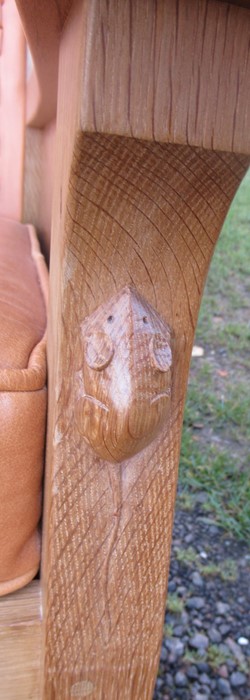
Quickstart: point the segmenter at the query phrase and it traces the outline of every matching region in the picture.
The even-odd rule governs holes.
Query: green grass
[[[206,661],[214,672],[218,672],[220,667],[226,663],[229,659],[233,661],[239,670],[245,673],[249,672],[247,662],[239,661],[228,649],[228,652],[224,651],[217,645],[212,644],[208,646],[207,650],[202,653],[200,653],[197,651],[187,649],[187,650],[183,658],[183,661],[188,664],[196,664],[201,661]]]
[[[227,659],[232,659],[232,656],[229,651],[227,652],[222,651],[218,646],[219,645],[209,645],[208,649],[207,650],[207,661],[212,669],[216,671],[224,664],[229,660]]]
[[[195,665],[201,661],[206,661],[206,652],[204,651],[201,652],[188,649],[187,649],[183,657],[183,662],[189,664],[187,665],[193,664]]]
[[[176,552],[176,560],[188,566],[190,564],[196,563],[197,565],[199,558],[197,552],[191,547],[186,548],[188,549],[177,549]]]
[[[173,636],[173,634],[174,628],[172,624],[168,623],[165,623],[163,627],[163,636],[169,638]]]
[[[205,348],[205,357],[192,360],[184,421],[180,467],[180,505],[189,509],[194,506],[197,493],[205,491],[207,498],[202,507],[213,515],[215,521],[235,536],[250,541],[250,480],[249,457],[250,433],[250,389],[249,385],[250,351],[250,170],[236,196],[224,225],[211,266],[201,307],[195,343]]]
[[[169,592],[167,600],[167,608],[168,612],[175,614],[180,614],[183,612],[184,608],[184,601],[175,594],[170,594]]]
[[[232,327],[236,329],[238,337],[249,338],[250,327],[248,318],[248,329],[244,328],[240,322],[238,326],[238,317],[242,308],[249,309],[250,279],[249,275],[250,245],[249,227],[250,223],[250,172],[248,172],[239,189],[226,219],[216,250],[207,281],[206,290],[201,309],[197,337],[206,342],[218,341],[218,324],[213,323],[213,317],[216,312],[222,319],[222,324],[219,324],[219,330],[221,334],[220,340],[224,341],[224,330],[226,327],[226,335],[230,335]],[[219,307],[217,302],[219,295],[221,303]]]
[[[202,565],[200,568],[200,570],[205,577],[212,577],[220,575],[221,571],[221,567],[218,565],[212,562],[212,563],[206,565]],[[223,565],[224,567],[224,563],[223,561]]]
[[[239,575],[237,563],[234,560],[230,559],[226,559],[223,561],[223,565],[222,569],[219,574],[222,580],[225,582],[230,581],[228,582],[233,582],[237,580]]]
[[[194,563],[195,566],[203,576],[207,577],[214,576],[220,577],[224,582],[229,581],[236,581],[238,578],[238,566],[234,559],[228,558],[224,559],[223,563],[223,567],[215,562],[209,562],[208,564],[204,564],[197,553],[192,547],[185,548],[187,549],[181,548],[177,549],[175,554],[177,561],[178,561],[188,568],[193,566]]]

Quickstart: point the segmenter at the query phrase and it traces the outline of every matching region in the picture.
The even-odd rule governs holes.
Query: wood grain
[[[248,153],[250,149],[250,95],[249,91],[250,69],[249,41],[250,37],[250,15],[249,10],[213,0],[191,0],[187,2],[176,0],[136,0],[117,0],[111,3],[95,0],[89,3],[83,42],[83,63],[82,92],[85,96],[82,106],[81,122],[83,131],[111,133],[159,141],[200,146],[207,148]]]
[[[19,592],[8,595],[0,599],[0,695],[3,700],[40,700],[41,646],[42,629],[41,620],[41,593],[39,581],[34,581]]]
[[[172,363],[171,330],[150,305],[131,286],[127,286],[84,321],[80,330],[81,350],[78,361],[78,400],[76,404],[76,421],[80,433],[99,456],[105,461],[120,463],[139,452],[156,437],[169,415],[171,392],[171,369]]]
[[[164,145],[105,135],[79,133],[84,129],[83,110],[93,97],[87,78],[91,69],[91,53],[86,55],[86,46],[96,35],[91,3],[75,5],[62,40],[60,63],[60,79],[56,161],[57,165],[53,220],[49,354],[50,398],[44,543],[45,672],[44,698],[53,700],[90,695],[93,699],[146,700],[151,699],[158,662],[165,598],[183,407],[189,362],[200,299],[208,266],[220,228],[231,200],[249,162],[242,156],[214,153],[188,147]],[[101,461],[79,433],[76,419],[79,361],[82,351],[81,327],[84,321],[127,285],[132,285],[174,331],[176,345],[169,424],[141,453],[118,465]],[[116,73],[123,64],[115,52],[109,69],[116,82]],[[122,116],[126,105],[118,90],[114,100]],[[112,133],[122,123],[113,111]],[[142,121],[140,90],[138,96],[138,122]],[[135,71],[138,54],[136,50],[130,67]],[[106,91],[104,107],[108,109],[110,95]],[[109,33],[105,35],[107,44],[113,25],[110,17]],[[126,22],[123,26],[125,40],[129,28]],[[115,17],[118,3],[112,3]]]
[[[152,696],[158,661],[165,602],[182,417],[189,363],[200,300],[208,266],[220,228],[232,198],[248,164],[248,159],[242,156],[214,153],[188,147],[155,144],[113,136],[79,134],[75,143],[66,203],[64,237],[52,263],[52,298],[58,301],[52,307],[57,320],[56,335],[60,351],[56,358],[49,355],[54,388],[51,397],[49,451],[46,513],[48,519],[46,568],[45,699],[61,700],[88,695],[94,699],[149,700]],[[83,321],[125,287],[132,284],[174,332],[175,342],[170,418],[156,438],[138,454],[118,465],[103,461],[79,434],[75,412],[78,388],[79,357],[82,351],[81,329]]]
[[[249,95],[250,63],[249,57],[250,15],[247,2],[232,3],[213,0],[155,0],[113,0],[107,3],[103,0],[88,0],[82,1],[62,0],[55,2],[35,0],[31,5],[24,0],[16,0],[33,55],[36,71],[28,88],[28,120],[32,125],[43,126],[55,117],[56,107],[59,45],[61,33],[70,11],[79,5],[79,22],[82,27],[82,93],[85,97],[82,106],[82,130],[117,134],[158,141],[193,145],[207,148],[248,153],[250,149],[250,99]]]
[[[219,1],[226,2],[230,2],[228,3],[236,5],[249,9],[250,7],[250,0],[221,0]]]

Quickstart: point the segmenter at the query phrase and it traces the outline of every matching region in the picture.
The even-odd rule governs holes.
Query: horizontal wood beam
[[[87,0],[83,2],[68,0],[36,2],[31,5],[24,0],[17,0],[34,61],[36,71],[28,87],[28,122],[41,127],[56,115],[59,43],[65,22],[71,10],[79,4],[79,16],[82,15],[82,93],[84,97],[81,115],[82,129],[172,143],[193,145],[222,150],[248,153],[250,149],[250,66],[249,51],[250,17],[248,1],[194,0],[183,1],[175,0],[138,0],[132,3],[128,0],[105,3],[101,0]]]
[[[187,1],[169,0],[138,0],[132,3],[128,0],[118,0],[114,3],[105,3],[101,0],[90,0],[83,37],[82,78],[84,99],[81,114],[82,130],[116,134],[152,140],[197,146],[212,149],[250,153],[250,57],[249,53],[250,13],[246,9],[213,0],[192,0]]]

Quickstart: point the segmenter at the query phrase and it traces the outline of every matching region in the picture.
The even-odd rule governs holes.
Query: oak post
[[[140,92],[140,62],[151,42],[151,15],[156,11],[155,55],[160,59],[161,26],[171,34],[171,17],[175,25],[177,4],[182,12],[182,42],[187,35],[198,4],[191,1],[194,15],[185,15],[183,2],[136,2],[131,26],[128,20],[130,3],[96,1],[75,4],[63,35],[60,55],[56,188],[54,201],[51,273],[49,356],[50,397],[44,539],[44,700],[68,700],[88,696],[94,700],[151,700],[159,657],[165,603],[183,410],[190,358],[200,302],[210,260],[227,210],[250,160],[239,152],[242,143],[237,118],[230,120],[221,140],[220,113],[212,128],[202,129],[202,114],[197,115],[193,136],[189,140],[181,118],[176,136],[172,114],[165,133],[159,132],[164,105],[154,93],[152,110],[146,108],[150,92]],[[224,23],[226,8],[223,4],[203,1],[211,13],[209,31],[215,33],[218,11]],[[121,60],[119,49],[130,52],[131,93],[123,74],[120,85],[116,81],[117,66],[125,70],[129,64]],[[184,110],[187,122],[192,110],[191,97]],[[174,73],[174,59],[166,55],[166,64]],[[221,142],[230,151],[233,142],[235,153],[219,151]],[[96,45],[93,37],[102,34],[103,44]],[[101,50],[103,54],[102,85],[100,89]],[[93,60],[96,52],[97,78],[93,73]],[[229,35],[233,25],[227,23]]]

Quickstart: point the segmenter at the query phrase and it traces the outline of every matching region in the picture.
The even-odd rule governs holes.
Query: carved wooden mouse
[[[107,303],[98,308],[92,315],[86,318],[81,327],[83,348],[82,365],[78,374],[79,382],[79,394],[76,419],[79,431],[93,449],[102,459],[112,462],[122,462],[142,450],[156,437],[168,415],[170,406],[172,357],[170,328],[148,302],[133,287],[126,287]]]

